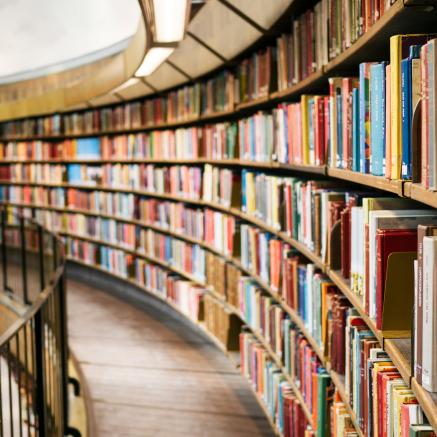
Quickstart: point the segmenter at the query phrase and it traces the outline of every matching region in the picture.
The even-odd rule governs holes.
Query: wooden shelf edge
[[[430,191],[424,188],[419,184],[410,184],[410,195],[412,199],[428,205],[432,207],[437,208],[437,191]]]
[[[366,174],[349,170],[328,167],[327,172],[328,176],[336,178],[341,179],[354,183],[362,185],[375,189],[386,191],[401,196],[403,195],[402,180],[389,180],[382,176],[375,176],[370,174]]]
[[[418,401],[424,412],[435,432],[437,432],[437,393],[430,393],[423,388],[417,381],[413,376],[411,383],[411,387]]]
[[[407,358],[398,347],[398,342],[393,339],[384,339],[384,349],[388,354],[390,358],[393,362],[399,371],[405,383],[410,387],[412,373],[411,366],[411,360],[408,360]],[[405,339],[406,341],[410,341],[410,346],[411,348],[411,343],[410,339]]]

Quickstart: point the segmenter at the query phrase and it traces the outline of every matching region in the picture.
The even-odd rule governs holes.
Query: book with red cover
[[[410,401],[412,402],[403,403],[401,406],[401,437],[409,437],[410,421],[410,410],[417,407],[418,403],[417,401]]]
[[[417,230],[401,229],[379,229],[376,234],[377,256],[376,289],[376,323],[377,329],[381,329],[385,287],[386,274],[389,255],[395,252],[415,252],[417,249]]]

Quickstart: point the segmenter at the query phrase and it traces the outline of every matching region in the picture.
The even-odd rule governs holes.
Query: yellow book
[[[383,361],[379,362],[375,362],[373,366],[372,375],[372,380],[373,406],[372,404],[373,412],[373,423],[374,435],[378,435],[378,422],[379,424],[378,415],[378,403],[382,401],[378,397],[378,379],[377,377],[379,372],[384,370],[395,369],[393,362],[389,361]]]
[[[393,391],[393,395],[391,408],[390,412],[393,420],[392,423],[393,428],[392,429],[394,435],[401,436],[401,405],[404,403],[408,403],[416,399],[414,393],[410,390],[406,388],[399,387],[395,387]]]
[[[309,125],[310,123],[308,114],[309,100],[314,96],[306,95],[301,95],[301,111],[302,133],[302,160],[303,164],[309,164],[310,157],[309,132]]]
[[[256,197],[255,194],[255,190],[254,173],[250,172],[249,171],[246,175],[246,201],[247,209],[246,213],[248,214],[252,214],[253,215],[256,209],[255,201]]]

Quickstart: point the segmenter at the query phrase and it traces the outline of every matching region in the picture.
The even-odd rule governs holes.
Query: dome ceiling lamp
[[[140,0],[140,4],[145,21],[147,37],[147,49],[142,62],[135,74],[136,77],[144,77],[149,75],[167,59],[178,45],[179,42],[183,40],[189,20],[191,0]]]

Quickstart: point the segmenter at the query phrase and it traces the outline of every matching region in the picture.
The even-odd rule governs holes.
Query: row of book
[[[99,160],[136,159],[141,160],[154,159],[158,160],[181,159],[196,159],[200,157],[218,159],[236,158],[238,153],[237,142],[237,124],[225,122],[198,127],[182,128],[171,130],[156,130],[144,133],[71,139],[66,139],[61,142],[51,142],[38,140],[30,141],[10,141],[0,144],[0,158],[6,160],[17,160],[21,161],[32,160]]]
[[[196,244],[191,244],[184,241],[159,232],[115,220],[78,214],[69,214],[37,210],[34,217],[46,228],[55,232],[71,234],[80,237],[91,238],[128,249],[164,262],[175,268],[183,271],[201,281],[205,281],[205,250]]]
[[[97,215],[101,214],[118,217],[121,219],[136,220],[145,225],[151,225],[196,239],[204,242],[222,254],[230,256],[234,253],[234,236],[236,232],[236,219],[231,215],[208,208],[190,207],[183,203],[143,197],[127,193],[83,190],[72,188],[57,188],[14,186],[4,186],[0,187],[0,201],[38,206],[51,206],[55,208],[86,211]]]

